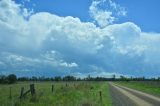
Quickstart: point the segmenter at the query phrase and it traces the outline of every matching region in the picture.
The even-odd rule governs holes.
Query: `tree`
[[[75,81],[77,79],[73,76],[65,76],[63,79],[63,81]]]
[[[61,81],[63,79],[59,76],[55,76],[54,80],[57,81]]]
[[[20,77],[19,76],[18,81],[29,81],[29,78],[27,77]]]
[[[116,78],[116,75],[114,73],[112,76],[112,77],[113,82]]]
[[[0,75],[0,83],[8,83],[7,78],[5,75]]]
[[[17,78],[15,74],[12,74],[8,75],[7,79],[9,84],[15,83],[17,80]]]
[[[35,76],[31,76],[33,77],[29,80],[33,81],[37,81],[39,79]]]

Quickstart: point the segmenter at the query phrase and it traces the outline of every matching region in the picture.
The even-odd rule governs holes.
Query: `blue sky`
[[[16,1],[8,0],[1,0],[0,5],[0,74],[8,74],[13,73],[19,76],[31,76],[33,75],[38,76],[73,75],[79,77],[83,77],[88,75],[109,77],[116,73],[117,77],[121,75],[155,77],[160,75],[160,47],[157,45],[160,45],[160,26],[159,21],[160,17],[159,13],[160,7],[158,6],[159,2],[158,0],[143,0],[139,1],[135,0],[130,1],[122,0],[53,0],[14,0]]]
[[[159,30],[160,25],[156,23],[159,23],[160,21],[160,17],[159,13],[160,7],[159,5],[160,1],[158,0],[131,0],[133,1],[125,0],[115,0],[115,2],[116,2],[125,7],[126,7],[128,13],[126,19],[122,22],[127,21],[131,21],[135,23],[140,26],[143,31],[154,32],[160,32],[160,28]]]
[[[116,21],[116,23],[120,23],[128,21],[134,22],[136,24],[140,26],[142,31],[155,32],[160,32],[160,28],[159,30],[160,24],[156,24],[159,23],[160,23],[160,15],[158,14],[160,9],[160,5],[159,7],[160,1],[158,0],[139,0],[141,1],[135,0],[130,1],[126,0],[113,0],[113,1],[122,6],[127,10],[127,16],[125,17],[120,17],[118,21]],[[92,0],[77,0],[79,1],[71,0],[66,0],[68,1],[62,0],[37,0],[30,0],[30,2],[26,2],[24,3],[25,7],[29,8],[33,8],[35,12],[40,12],[44,11],[59,15],[60,16],[71,16],[80,18],[81,20],[86,22],[88,21],[92,21],[88,12],[90,6],[92,2]],[[19,3],[22,3],[22,0],[16,0],[18,4]]]

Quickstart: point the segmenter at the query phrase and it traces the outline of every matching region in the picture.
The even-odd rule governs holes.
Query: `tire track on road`
[[[154,106],[160,106],[160,98],[157,97],[143,92],[133,89],[126,87],[118,85],[117,86],[121,87],[121,88],[126,90],[127,91],[140,98],[150,103]]]
[[[137,106],[131,99],[124,95],[122,94],[124,93],[119,92],[114,86],[110,85],[110,90],[112,98],[112,102],[113,106]]]
[[[159,98],[155,97],[151,95],[145,94],[139,91],[138,92],[138,93],[133,90],[129,88],[125,87],[115,84],[114,84],[110,82],[109,84],[110,86],[110,90],[112,95],[113,105],[116,106],[160,106]],[[148,99],[150,97],[154,100],[148,100]]]

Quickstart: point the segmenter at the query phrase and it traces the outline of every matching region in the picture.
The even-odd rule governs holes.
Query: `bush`
[[[7,79],[9,84],[12,84],[16,82],[17,80],[17,79],[16,75],[12,74],[8,75]]]
[[[0,75],[0,83],[4,84],[2,83],[8,83],[7,78],[5,75]]]

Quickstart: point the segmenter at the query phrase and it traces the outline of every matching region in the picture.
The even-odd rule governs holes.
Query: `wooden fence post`
[[[12,88],[10,86],[9,97],[11,100],[12,98],[12,91],[11,90]]]
[[[31,95],[34,96],[36,92],[35,93],[35,89],[34,84],[30,84],[30,87]]]
[[[21,90],[20,99],[22,99],[24,91],[24,87],[22,87]]]
[[[54,89],[54,85],[52,85],[52,93]]]
[[[102,91],[99,92],[100,98],[101,103],[102,101]]]
[[[61,89],[63,89],[63,85],[62,84]]]

